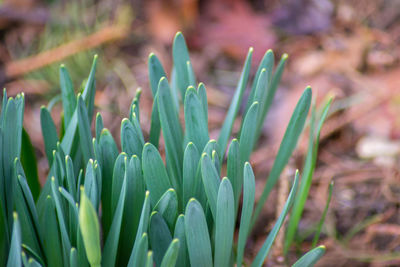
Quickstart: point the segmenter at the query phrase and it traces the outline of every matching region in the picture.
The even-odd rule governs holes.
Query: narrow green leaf
[[[122,120],[121,125],[121,143],[122,151],[126,152],[129,157],[133,156],[134,155],[138,155],[140,159],[142,156],[143,147],[144,143],[144,138],[139,124],[135,115],[133,119],[134,123],[130,123],[132,122],[126,118]]]
[[[113,183],[113,175],[114,167],[116,160],[118,156],[118,149],[116,144],[111,134],[108,129],[103,129],[100,136],[99,141],[99,153],[101,154],[100,159],[98,158],[102,173],[101,175],[102,179],[101,204],[102,202],[102,220],[103,232],[104,236],[107,236],[109,228],[111,224],[112,218],[111,202]]]
[[[278,180],[280,175],[282,171],[286,165],[297,144],[299,138],[303,129],[308,112],[310,107],[312,94],[310,87],[307,87],[297,104],[288,125],[279,148],[278,153],[276,157],[272,168],[270,172],[265,186],[262,194],[257,204],[252,221],[253,226],[258,217],[272,189]]]
[[[92,267],[100,266],[101,260],[100,237],[100,233],[99,224],[96,212],[91,202],[82,189],[80,201],[79,216],[79,224],[85,247],[86,254],[89,262]]]
[[[100,202],[101,182],[97,181],[101,178],[97,176],[95,164],[96,165],[98,164],[91,159],[90,159],[87,164],[84,183],[85,190],[85,194],[90,200],[92,204],[96,211],[98,211]]]
[[[229,138],[230,137],[233,125],[241,104],[242,97],[247,85],[250,70],[253,51],[253,48],[250,48],[248,52],[244,66],[238,83],[237,87],[227,114],[222,127],[220,133],[218,140],[218,143],[220,147],[220,151],[217,152],[221,155],[223,160],[223,155],[225,155],[225,152]]]
[[[79,267],[78,262],[78,257],[76,248],[72,247],[70,253],[70,263],[69,261],[70,267]]]
[[[63,266],[63,256],[62,243],[60,235],[60,231],[58,225],[53,199],[49,196],[46,197],[44,207],[43,214],[39,217],[41,220],[41,224],[43,236],[44,249],[47,261],[48,266]]]
[[[59,72],[60,76],[60,80],[61,94],[63,106],[64,114],[64,125],[65,129],[67,128],[70,122],[77,104],[73,86],[70,76],[68,71],[63,64],[61,64]]]
[[[168,226],[170,231],[172,232],[174,228],[176,219],[178,214],[178,198],[176,193],[174,189],[170,188],[163,194],[157,203],[154,208],[154,211],[157,211],[164,219]]]
[[[137,119],[137,123],[140,125],[140,111],[139,107],[140,103],[140,98],[142,91],[141,87],[137,88],[134,99],[132,101],[130,108],[129,116],[129,120],[133,123],[135,123],[133,118],[135,115]],[[140,126],[138,127],[140,128]]]
[[[243,262],[244,249],[246,244],[250,229],[250,224],[254,206],[255,198],[255,179],[253,171],[250,164],[246,162],[244,167],[243,184],[243,201],[241,217],[240,221],[240,225],[238,241],[237,246],[237,255],[236,262],[237,266],[242,266]]]
[[[205,153],[204,152],[201,158],[201,169],[202,179],[205,191],[208,201],[214,220],[215,220],[216,216],[217,199],[219,184],[220,186],[220,180],[219,175],[216,169],[209,156]]]
[[[28,258],[31,259],[41,265],[38,266],[45,266],[43,259],[34,251],[28,246],[26,244],[22,243],[22,247],[23,251],[22,250],[21,254],[25,254],[26,258],[30,257]],[[28,253],[28,256],[25,253],[25,252]]]
[[[66,177],[67,187],[69,192],[74,198],[75,201],[76,199],[75,200],[76,193],[76,188],[77,188],[75,179],[73,163],[71,158],[70,156],[66,156],[65,158],[66,172]]]
[[[255,125],[256,125],[259,108],[259,106],[258,102],[254,102],[251,106],[245,117],[242,130],[240,135],[239,142],[240,140],[239,146],[241,161],[240,165],[249,160],[252,151],[255,143]]]
[[[77,245],[78,263],[79,263],[78,266],[87,267],[89,266],[89,263],[86,252],[83,237],[81,231],[82,230],[78,227],[77,241]]]
[[[104,128],[104,126],[103,119],[100,113],[98,112],[96,115],[96,121],[95,125],[96,139],[99,140],[100,140],[100,138],[102,131]]]
[[[216,226],[215,235],[215,243],[214,262],[214,266],[221,266],[221,267],[230,265],[230,259],[232,251],[234,229],[235,225],[235,206],[234,201],[233,190],[229,179],[225,177],[222,180],[220,184],[218,194],[216,215],[215,228]]]
[[[196,80],[194,72],[191,64],[190,61],[187,61],[186,64],[187,68],[188,78],[189,86],[195,86],[196,82]]]
[[[80,96],[78,96],[78,102],[77,106],[78,116],[78,126],[79,130],[80,146],[84,159],[84,163],[89,161],[89,159],[94,159],[94,153],[92,143],[92,137],[90,129],[90,124],[89,122],[87,110],[85,106],[83,98]]]
[[[111,218],[112,218],[118,202],[121,190],[125,175],[125,170],[127,161],[127,157],[126,153],[122,152],[122,153],[118,155],[117,160],[116,158],[113,171],[112,182],[111,202],[110,209],[111,207],[110,216],[111,216],[110,221],[110,225],[111,223]]]
[[[88,119],[91,120],[93,116],[94,107],[95,89],[96,83],[95,79],[95,75],[97,64],[98,57],[99,56],[95,55],[94,56],[91,69],[88,77],[86,83],[85,87],[82,94],[82,98],[86,101],[85,102],[87,109]]]
[[[161,263],[160,267],[175,267],[177,260],[179,252],[180,243],[178,239],[173,239],[168,248],[165,254]]]
[[[68,203],[69,204],[67,220],[68,220],[69,238],[71,242],[71,246],[76,246],[77,242],[77,238],[79,225],[78,205],[75,201],[74,197],[67,191],[62,187],[59,187],[58,190]]]
[[[158,85],[161,78],[166,76],[164,69],[161,63],[157,57],[154,53],[150,53],[148,60],[148,69],[149,75],[150,87],[152,94],[153,98],[156,99],[157,89],[158,91]]]
[[[183,203],[181,203],[181,206],[184,207],[191,197],[195,197],[193,198],[199,199],[199,195],[202,185],[201,178],[197,174],[199,170],[199,164],[200,156],[199,152],[196,147],[192,142],[189,142],[185,149],[183,163]]]
[[[88,122],[92,120],[94,107],[95,85],[95,74],[97,62],[97,55],[95,55],[93,61],[91,70],[85,86],[81,96],[84,101],[86,105]],[[63,150],[67,155],[71,155],[76,152],[78,144],[76,136],[78,128],[78,105],[74,112],[70,122],[66,130],[63,138],[61,144]],[[89,143],[90,147],[91,145],[90,141]],[[77,167],[78,165],[73,164]],[[87,124],[90,126],[90,123]]]
[[[38,175],[36,155],[28,134],[23,127],[22,134],[21,159],[21,163],[24,169],[26,176],[33,198],[37,201],[40,191],[40,187]]]
[[[211,158],[216,170],[217,170],[217,173],[221,173],[221,165],[220,158],[217,151],[215,150],[212,151],[212,156]]]
[[[324,255],[326,250],[324,246],[321,246],[317,247],[308,252],[304,255],[297,261],[291,266],[293,267],[313,267],[316,262]]]
[[[281,79],[288,56],[287,54],[283,54],[270,83],[268,87],[268,90],[265,96],[263,94],[263,103],[260,110],[261,110],[260,118],[258,122],[256,134],[256,140],[258,139],[265,119],[273,101],[275,94]],[[268,68],[265,69],[269,70]]]
[[[206,219],[203,210],[199,202],[195,199],[191,199],[186,207],[185,216],[185,228],[186,240],[188,248],[190,262],[190,266],[195,267],[213,266],[211,245]]]
[[[184,267],[189,265],[189,258],[187,248],[186,238],[185,229],[185,216],[182,214],[178,216],[175,227],[174,232],[174,239],[179,239],[180,243],[178,257],[176,263],[176,267]]]
[[[176,68],[173,66],[171,73],[171,81],[170,85],[172,98],[175,109],[178,110],[180,109],[179,102],[179,93],[177,77],[176,72]]]
[[[21,232],[22,242],[33,248],[35,252],[42,256],[41,245],[41,232],[39,228],[40,227],[34,199],[32,195],[26,180],[24,172],[22,168],[21,164],[18,159],[15,159],[14,168],[16,173],[14,178],[16,183],[14,189],[14,206],[15,210],[18,214],[18,218],[20,226]]]
[[[8,258],[7,263],[7,267],[22,266],[21,257],[21,231],[17,213],[13,212],[13,227],[11,241]]]
[[[172,240],[172,237],[168,226],[162,216],[158,212],[154,211],[151,215],[150,219],[149,234],[150,243],[152,250],[154,254],[154,259],[156,266],[160,266],[163,258],[168,248],[168,247]]]
[[[150,202],[149,195],[150,195],[149,191],[146,191],[145,198],[142,209],[141,214],[140,220],[135,239],[134,245],[130,258],[129,257],[128,267],[130,267],[134,266],[135,259],[138,257],[139,249],[139,241],[147,230],[149,220],[150,210]]]
[[[135,154],[127,163],[125,177],[127,185],[124,212],[121,231],[123,234],[120,238],[117,266],[126,266],[130,257],[136,236],[136,232],[139,226],[140,218],[145,196],[145,184],[142,172],[141,161]]]
[[[167,173],[160,155],[156,148],[150,143],[146,143],[143,149],[143,153],[142,166],[144,179],[146,183],[148,189],[151,193],[150,201],[154,207],[165,191],[172,187]]]
[[[325,121],[330,105],[332,99],[330,99],[324,107],[320,120],[318,124],[317,128],[318,129],[314,129],[315,121],[315,104],[312,108],[312,113],[310,127],[309,145],[307,154],[303,170],[302,177],[299,188],[299,191],[296,197],[290,218],[288,223],[284,246],[284,251],[285,255],[286,255],[292,242],[293,242],[304,207],[308,196],[309,190],[311,186],[312,181],[312,177],[315,169],[317,159],[319,140],[320,132],[322,128],[323,122]],[[316,130],[316,135],[314,135],[315,131]]]
[[[312,242],[312,246],[314,249],[319,239],[322,228],[323,225],[327,214],[330,202],[332,197],[334,182],[332,181],[329,186],[328,195],[327,201],[326,202],[325,207],[320,220],[318,224],[317,229]]]
[[[115,266],[117,254],[118,247],[118,243],[120,238],[121,228],[121,223],[122,221],[125,202],[126,192],[126,179],[124,179],[118,203],[116,209],[114,213],[114,217],[112,222],[111,227],[104,245],[103,252],[103,257],[102,262],[103,266]]]
[[[193,71],[190,65],[190,61],[189,54],[186,44],[185,40],[181,32],[178,32],[175,36],[173,43],[173,58],[174,66],[176,70],[177,82],[177,86],[181,94],[182,98],[184,97],[186,90],[188,86],[195,86],[195,80],[193,84],[190,83],[194,81],[193,75]],[[189,63],[189,67],[188,65],[187,61]]]
[[[139,267],[146,266],[147,255],[148,249],[148,237],[146,233],[144,233],[139,241],[137,249],[137,254],[135,258],[134,256],[133,267]]]
[[[252,90],[249,97],[245,113],[244,113],[240,132],[242,132],[244,127],[245,118],[248,117],[248,113],[252,104],[255,102],[259,102],[259,108],[258,113],[256,117],[256,121],[253,126],[254,128],[254,136],[256,136],[257,125],[262,118],[261,117],[261,112],[264,102],[264,97],[263,97],[266,93],[267,88],[269,83],[269,79],[268,81],[269,76],[266,69],[264,67],[257,76],[257,80],[253,81],[253,86],[256,85]],[[256,141],[258,139],[255,139],[255,143]],[[250,104],[250,100],[252,101]]]
[[[233,139],[229,146],[227,160],[227,176],[230,181],[231,182],[234,194],[235,210],[235,214],[237,213],[238,207],[239,202],[242,189],[243,180],[242,177],[243,177],[242,173],[243,167],[241,162],[240,153],[239,147],[240,147],[239,143],[237,139]]]
[[[157,104],[157,95],[155,95],[152,108],[151,119],[150,125],[149,142],[153,144],[154,146],[158,148],[161,129],[160,117]]]
[[[210,140],[209,140],[202,152],[202,153],[206,153],[209,157],[212,157],[212,152],[215,151],[220,151],[220,148],[216,140],[212,139]],[[220,158],[220,155],[219,156]]]
[[[153,254],[152,250],[151,252],[150,250],[147,254],[147,258],[146,267],[154,267]]]
[[[43,265],[38,262],[34,259],[33,258],[29,258],[28,263],[28,267],[42,267]]]
[[[3,88],[3,92],[2,105],[1,107],[0,122],[2,126],[4,120],[6,107],[8,99],[7,94],[6,88]]]
[[[67,227],[65,221],[64,214],[66,214],[65,209],[64,211],[64,206],[62,206],[61,200],[59,196],[59,192],[58,189],[55,184],[55,180],[52,176],[51,186],[53,199],[55,204],[58,222],[61,235],[61,238],[64,258],[64,265],[67,265],[68,259],[68,257],[70,253],[71,248],[71,244],[69,239]]]
[[[253,81],[252,86],[244,114],[246,114],[248,110],[254,101],[254,97],[258,83],[260,75],[263,69],[267,70],[268,78],[268,84],[271,81],[274,64],[274,54],[273,52],[270,48],[264,55],[260,63]]]
[[[262,247],[257,254],[257,255],[251,266],[252,267],[261,267],[263,264],[278,233],[285,219],[287,214],[291,207],[294,201],[296,195],[299,177],[299,174],[297,170],[296,172],[295,179],[290,192],[287,200],[280,215],[275,224],[273,228],[269,234]]]
[[[203,107],[201,102],[194,87],[189,87],[186,92],[184,103],[184,107],[186,136],[186,140],[194,143],[199,150],[203,150],[203,149],[209,140],[208,127],[207,123],[207,119],[204,115]]]
[[[14,206],[13,201],[14,188],[16,184],[13,178],[14,174],[14,162],[15,158],[20,158],[21,144],[22,128],[24,104],[24,95],[17,95],[15,99],[11,98],[8,99],[4,118],[2,127],[3,131],[2,149],[3,171],[2,179],[4,194],[2,197],[5,204],[6,218],[8,221],[7,225],[9,226],[8,232],[11,233],[12,229],[11,229],[13,217],[13,210]]]
[[[208,106],[207,97],[206,88],[204,84],[203,83],[199,83],[197,90],[197,93],[200,101],[202,105],[204,116],[205,119],[208,126]]]
[[[161,126],[165,143],[166,155],[166,163],[168,172],[174,189],[180,194],[181,190],[182,173],[183,145],[182,143],[183,139],[182,129],[179,120],[178,113],[174,106],[172,105],[173,101],[167,79],[163,77],[160,81],[159,84],[157,96],[157,102],[159,110]]]
[[[6,214],[5,207],[5,203],[2,201],[0,201],[0,266],[5,266],[6,264],[7,258],[9,237],[8,226],[6,218],[5,219]],[[2,140],[0,138],[0,151],[1,149],[1,142]],[[0,159],[1,161],[1,154],[3,153],[0,153]],[[0,169],[0,173],[2,173],[2,169]],[[0,166],[1,166],[1,162],[0,161]],[[0,189],[4,189],[2,188],[0,187]],[[2,180],[1,177],[0,180]],[[0,131],[1,132],[1,128]],[[1,133],[0,134],[1,137]]]

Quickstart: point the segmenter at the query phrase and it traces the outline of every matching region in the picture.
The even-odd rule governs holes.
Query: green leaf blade
[[[307,87],[303,93],[296,106],[288,125],[279,148],[278,153],[276,157],[272,168],[269,175],[265,186],[264,187],[263,192],[257,204],[252,221],[253,226],[260,213],[264,204],[266,201],[272,189],[278,180],[280,175],[288,161],[296,146],[299,138],[303,129],[306,119],[311,103],[312,93],[310,87]]]
[[[228,178],[224,177],[220,185],[218,193],[217,206],[215,226],[216,226],[215,235],[215,245],[214,262],[214,266],[228,267],[230,263],[230,259],[232,251],[235,217],[233,190]]]
[[[189,255],[190,263],[191,267],[196,267],[213,266],[212,257],[211,246],[209,234],[206,220],[203,209],[198,201],[194,199],[191,199],[188,204],[186,208],[185,215],[185,232]]]

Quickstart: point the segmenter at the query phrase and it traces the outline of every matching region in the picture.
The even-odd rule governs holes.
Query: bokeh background
[[[328,186],[332,179],[335,183],[331,204],[320,241],[327,246],[327,252],[318,266],[400,266],[400,178],[399,174],[400,136],[400,1],[395,0],[133,0],[0,0],[0,87],[5,87],[10,96],[25,91],[26,103],[24,125],[32,139],[39,163],[39,173],[43,183],[48,170],[40,127],[40,106],[50,103],[54,120],[60,118],[59,64],[64,63],[70,72],[77,91],[88,74],[93,55],[99,53],[96,106],[103,116],[105,124],[118,139],[121,118],[128,115],[130,103],[138,87],[143,89],[141,101],[141,125],[148,134],[151,109],[151,98],[147,74],[147,56],[153,51],[161,60],[169,76],[172,63],[171,46],[176,31],[183,31],[191,53],[191,60],[198,79],[206,84],[210,109],[209,120],[212,137],[216,137],[235,88],[247,50],[251,45],[255,50],[252,76],[256,70],[256,66],[266,50],[272,47],[277,59],[284,53],[289,53],[289,61],[263,131],[262,138],[251,159],[256,173],[258,188],[262,188],[291,114],[299,96],[307,85],[311,85],[317,105],[329,96],[335,97],[329,118],[322,131],[318,163],[304,214],[299,226],[298,247],[293,249],[292,254],[301,253],[309,248],[313,230],[325,206]],[[253,251],[257,251],[279,212],[279,199],[286,190],[280,189],[272,194],[248,245],[248,257],[253,257]],[[302,168],[308,137],[304,135],[281,180],[290,180],[295,169]],[[278,238],[272,256],[268,258],[267,266],[283,266],[282,247]],[[287,186],[288,182],[282,182],[281,187]],[[238,123],[234,131],[240,130]]]

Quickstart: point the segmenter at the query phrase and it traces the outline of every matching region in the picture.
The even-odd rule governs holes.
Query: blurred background
[[[54,120],[60,119],[59,64],[64,63],[70,72],[77,91],[88,74],[93,56],[99,53],[96,106],[103,116],[105,126],[110,129],[118,141],[120,120],[128,115],[130,103],[138,86],[143,89],[141,101],[141,122],[143,130],[148,134],[152,103],[147,74],[147,56],[152,51],[160,58],[169,76],[172,63],[171,46],[176,31],[183,31],[191,54],[191,60],[198,79],[206,84],[209,104],[209,121],[212,137],[216,137],[238,80],[248,47],[255,47],[252,75],[266,50],[272,47],[278,60],[283,53],[289,53],[289,60],[273,105],[268,115],[260,143],[251,159],[260,189],[264,184],[285,129],[298,98],[307,85],[311,85],[318,106],[329,94],[335,97],[329,118],[322,131],[318,164],[296,241],[299,248],[293,248],[293,256],[310,248],[312,238],[311,233],[320,217],[328,197],[327,188],[332,179],[335,183],[332,199],[320,243],[327,245],[327,253],[317,265],[325,266],[400,266],[400,178],[399,174],[400,136],[400,1],[395,0],[134,0],[0,0],[0,87],[6,87],[9,95],[25,92],[26,103],[24,124],[31,137],[37,154],[41,180],[45,179],[48,167],[44,155],[40,123],[40,106],[50,103]],[[248,258],[254,257],[253,250],[257,252],[276,217],[279,193],[275,191],[270,198],[248,245]],[[294,169],[302,167],[308,136],[304,135],[287,169],[284,179],[289,179]],[[274,253],[268,260],[268,266],[282,266],[282,247],[277,239]],[[233,132],[239,130],[239,122]]]

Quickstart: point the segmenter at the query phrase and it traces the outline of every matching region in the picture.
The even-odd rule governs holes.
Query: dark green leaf
[[[38,175],[36,155],[28,134],[23,128],[22,132],[22,136],[21,159],[21,163],[24,169],[29,187],[33,197],[36,201],[40,192],[40,187]]]

